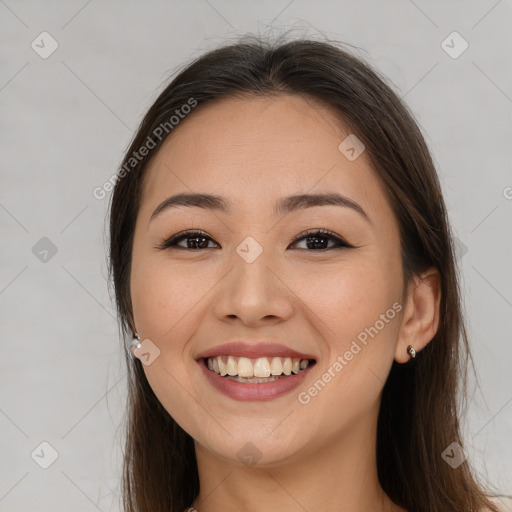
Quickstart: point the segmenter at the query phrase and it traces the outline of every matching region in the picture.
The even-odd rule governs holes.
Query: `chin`
[[[282,464],[304,456],[308,442],[306,438],[302,438],[300,430],[281,429],[279,433],[274,435],[270,434],[278,422],[274,421],[268,422],[268,426],[259,424],[259,428],[253,430],[249,429],[244,429],[238,424],[238,431],[230,431],[228,423],[223,426],[232,433],[232,437],[221,428],[213,438],[211,430],[207,439],[201,435],[195,438],[202,448],[217,456],[238,465],[261,467],[270,467]]]

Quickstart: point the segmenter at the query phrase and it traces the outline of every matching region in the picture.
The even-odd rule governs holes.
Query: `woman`
[[[133,351],[128,351],[129,407],[124,472],[124,506],[127,511],[335,510],[340,511],[498,511],[472,473],[459,431],[458,393],[469,351],[460,305],[453,245],[441,190],[429,150],[411,114],[380,75],[337,44],[306,40],[270,42],[248,37],[238,42],[207,53],[180,72],[149,109],[123,161],[112,196],[110,226],[110,262],[123,338],[134,337]]]

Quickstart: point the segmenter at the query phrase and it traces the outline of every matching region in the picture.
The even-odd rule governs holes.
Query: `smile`
[[[290,375],[299,373],[307,369],[309,365],[314,363],[314,360],[286,357],[266,357],[252,358],[220,355],[206,358],[206,364],[209,369],[219,375],[238,382],[257,383],[271,382]]]
[[[197,361],[208,381],[216,390],[235,400],[242,401],[266,401],[278,398],[290,392],[300,384],[317,362],[313,359],[307,359],[284,357],[265,357],[251,358],[223,355],[201,358]]]

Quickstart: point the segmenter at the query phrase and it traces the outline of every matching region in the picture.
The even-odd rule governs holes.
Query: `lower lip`
[[[202,358],[198,362],[203,372],[208,380],[217,390],[233,399],[241,401],[252,401],[256,402],[267,401],[278,398],[288,393],[300,385],[313,365],[298,373],[271,382],[263,383],[244,383],[235,381],[219,375],[207,368]]]

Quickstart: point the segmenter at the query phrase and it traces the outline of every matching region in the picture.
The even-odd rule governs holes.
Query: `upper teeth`
[[[207,358],[207,365],[209,369],[223,376],[227,375],[231,376],[250,377],[264,377],[284,375],[297,374],[308,367],[309,360],[305,359],[285,357],[287,358],[275,357],[271,358],[263,357],[255,359],[250,359],[245,357],[227,356],[219,356],[221,355]]]

